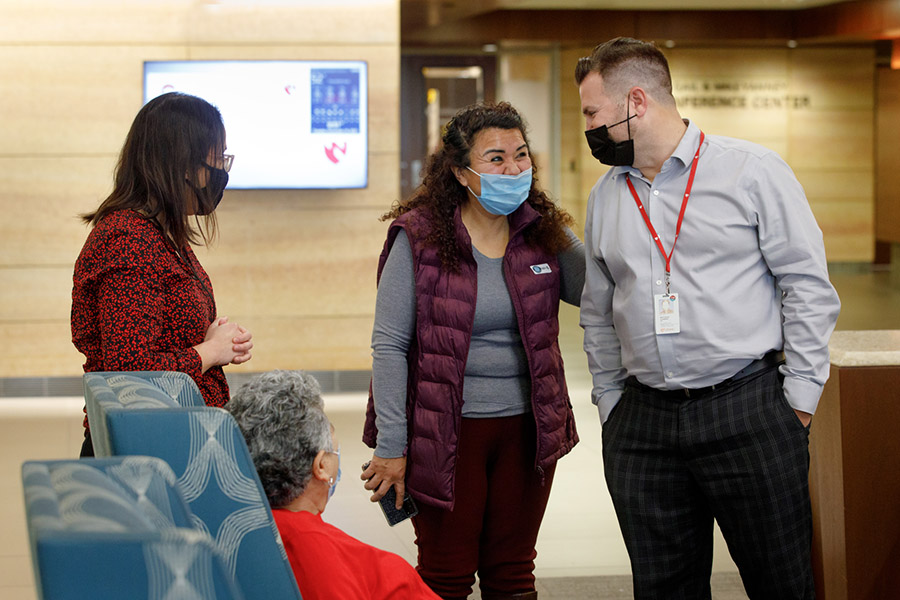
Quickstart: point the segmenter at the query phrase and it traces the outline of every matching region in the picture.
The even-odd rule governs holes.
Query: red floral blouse
[[[195,380],[208,406],[223,406],[230,398],[223,369],[215,365],[202,374],[201,357],[192,347],[202,342],[216,312],[211,282],[189,245],[181,253],[192,269],[179,257],[156,225],[132,210],[121,210],[110,214],[100,220],[90,233],[75,264],[71,325],[74,345],[86,358],[84,372],[101,371],[165,370],[185,372]]]

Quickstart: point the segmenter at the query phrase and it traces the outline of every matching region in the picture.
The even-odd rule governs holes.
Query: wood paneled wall
[[[787,49],[707,48],[667,50],[681,116],[693,119],[705,132],[748,139],[777,151],[791,166],[805,190],[811,206],[824,235],[828,260],[837,262],[872,261],[874,249],[874,165],[875,65],[874,48],[840,48]],[[573,75],[577,57],[589,55],[591,47],[563,51],[560,80],[562,104],[562,195],[568,207],[579,201],[583,215],[591,187],[606,169],[592,157],[583,137],[584,123]],[[743,97],[745,106],[703,106],[703,98],[722,98]],[[719,86],[719,91],[704,91],[704,86]],[[727,91],[728,86],[738,86],[734,92]]]
[[[898,142],[900,138],[900,70],[881,68],[878,72],[878,94],[876,128],[877,168],[876,188],[875,235],[877,242],[900,244],[900,146]]]
[[[0,6],[0,215],[0,335],[8,349],[0,363],[0,377],[79,375],[83,358],[72,346],[69,324],[72,266],[88,232],[76,215],[95,207],[109,193],[116,158],[132,120],[142,103],[142,64],[144,60],[195,59],[365,59],[369,66],[369,183],[367,189],[328,191],[227,191],[219,210],[220,237],[216,246],[197,252],[213,281],[220,313],[247,326],[255,335],[254,359],[237,370],[260,371],[274,368],[369,369],[369,344],[375,295],[375,269],[386,226],[377,219],[399,195],[399,0],[327,0],[290,4],[276,2],[175,0],[83,0],[5,0]]]

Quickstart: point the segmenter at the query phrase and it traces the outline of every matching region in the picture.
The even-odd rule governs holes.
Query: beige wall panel
[[[584,132],[585,123],[579,109],[577,112],[572,110],[564,110],[561,115],[561,119],[562,123],[571,125],[567,127],[564,127],[560,133],[560,141],[564,156],[570,157],[570,162],[561,162],[562,170],[568,170],[572,159],[571,155],[580,151],[582,145],[587,147]]]
[[[790,52],[789,56],[792,72],[792,77],[803,77],[802,73],[817,73],[820,77],[824,74],[821,65],[826,64],[828,68],[825,72],[829,78],[839,79],[848,76],[853,76],[863,72],[874,72],[875,51],[872,46],[861,48],[838,47],[832,48],[798,48]],[[866,88],[873,88],[871,80]]]
[[[213,283],[220,315],[248,314],[253,318],[292,318],[301,316],[311,318],[330,318],[349,315],[374,314],[376,285],[377,254],[357,259],[335,257],[327,261],[304,263],[300,262],[251,268],[234,265],[218,266],[208,270]]]
[[[551,63],[550,56],[545,54],[530,53],[520,54],[510,53],[505,56],[506,62],[505,66],[509,71],[502,76],[509,79],[520,80],[529,80],[541,82],[545,80],[550,74]]]
[[[127,46],[112,48],[97,46],[0,46],[0,78],[5,89],[0,96],[0,117],[4,121],[0,133],[0,145],[4,154],[47,155],[55,156],[77,154],[118,153],[133,119],[142,104],[142,67],[144,59],[185,59],[184,49],[156,46]]]
[[[370,346],[373,317],[368,315],[327,318],[288,317],[275,319],[255,318],[235,314],[229,316],[248,327],[254,335],[253,359],[244,365],[226,367],[230,371],[257,372],[276,368],[322,370],[365,370],[371,368],[371,351]],[[0,333],[10,348],[15,348],[0,363],[0,377],[65,376],[77,376],[83,372],[84,357],[72,346],[69,320],[49,322],[0,322]]]
[[[675,49],[664,51],[669,62],[672,75],[677,90],[679,84],[683,79],[712,78],[743,79],[777,77],[785,77],[787,73],[787,64],[788,50],[774,49],[754,49],[748,48],[730,49],[726,48],[704,49]]]
[[[564,49],[560,52],[558,84],[560,108],[560,158],[559,163],[561,172],[560,187],[561,200],[577,222],[575,229],[576,234],[583,238],[584,222],[586,214],[587,198],[583,183],[583,171],[590,162],[597,162],[589,153],[584,135],[585,124],[581,109],[578,87],[574,81],[574,71],[579,58],[590,54],[591,47]],[[587,159],[582,157],[586,153]]]
[[[871,69],[867,71],[859,72],[842,76],[836,76],[827,72],[827,77],[822,73],[797,76],[796,72],[792,75],[789,93],[792,94],[808,96],[810,103],[808,111],[833,110],[861,111],[871,114],[874,99],[873,84],[873,73]],[[807,110],[795,110],[792,114],[801,114]]]
[[[202,60],[229,58],[248,60],[364,60],[368,63],[368,84],[369,152],[399,152],[399,50],[398,46],[366,44],[355,45],[309,46],[197,46],[190,49],[191,60]]]
[[[374,303],[376,265],[386,226],[376,218],[397,199],[399,186],[399,1],[332,0],[315,3],[204,2],[199,0],[85,0],[81,1],[7,0],[0,5],[0,81],[4,81],[0,104],[0,207],[5,217],[0,223],[0,332],[17,353],[0,364],[0,376],[79,375],[83,359],[71,346],[68,317],[73,263],[89,231],[74,215],[95,208],[109,192],[117,154],[142,100],[142,63],[146,60],[220,59],[365,59],[369,66],[369,186],[363,190],[229,191],[219,213],[223,232],[217,247],[198,250],[212,277],[222,309],[255,332],[257,355],[243,370],[257,371],[279,366],[318,369],[365,369],[371,365],[368,349]]]
[[[268,40],[261,40],[257,45],[233,45],[219,44],[187,46],[190,54],[190,60],[367,60],[371,69],[373,65],[392,70],[396,65],[391,62],[399,56],[399,46],[364,40],[357,41],[352,44],[323,44],[307,45],[301,44],[281,45],[272,43]]]
[[[0,321],[39,321],[69,319],[71,306],[72,268],[67,266],[42,268],[28,267],[15,268],[0,268]]]
[[[813,168],[805,169],[794,168],[794,172],[809,197],[821,200],[838,200],[863,197],[868,199],[871,207],[874,191],[874,182],[868,170],[830,169]]]
[[[256,372],[274,369],[338,370],[371,370],[371,338],[373,317],[367,315],[330,318],[307,318],[299,317],[244,319],[237,314],[238,321],[246,324],[254,334],[253,358],[242,366],[227,366],[228,372]]]
[[[0,47],[0,80],[4,81],[4,94],[0,95],[0,114],[5,122],[0,131],[0,146],[24,154],[118,153],[132,121],[142,104],[143,61],[148,60],[183,60],[188,58],[188,50],[163,47],[119,47],[113,52],[103,47]],[[203,49],[192,53],[194,59],[222,58],[259,59],[267,58],[324,60],[365,59],[369,67],[369,152],[399,152],[398,95],[399,86],[398,47],[357,45],[348,47],[266,49]]]
[[[811,200],[811,206],[819,224],[825,234],[824,238],[827,258],[830,262],[861,261],[871,261],[873,257],[873,241],[872,234],[873,222],[871,197],[853,197],[840,200],[822,201]]]
[[[239,315],[231,315],[235,320],[246,325],[254,334],[254,358],[243,366],[227,366],[228,371],[258,372],[277,368],[320,370],[364,370],[372,368],[370,344],[373,318],[369,316],[352,316],[329,319],[315,318],[254,319]],[[35,323],[16,323],[0,322],[0,335],[14,351],[9,353],[0,364],[0,377],[67,376],[80,376],[85,358],[72,346],[69,320],[58,321]]]
[[[236,44],[260,42],[323,43],[351,44],[361,40],[393,43],[399,39],[399,3],[395,0],[361,2],[349,0],[331,0],[315,3],[306,2],[291,4],[283,2],[260,3],[249,0],[218,3],[189,0],[168,0],[148,2],[144,0],[82,0],[78,2],[63,0],[5,0],[0,5],[0,38],[19,43],[38,43],[46,41],[89,44],[106,43],[129,43],[152,40],[156,43],[204,43],[225,42]]]
[[[198,3],[193,11],[189,33],[191,43],[206,44],[226,43],[230,45],[252,44],[261,42],[270,43],[334,44],[347,45],[377,43],[393,45],[399,40],[399,4],[397,0],[368,1],[350,0],[324,0],[320,2],[285,2],[259,3],[252,0],[217,4]]]
[[[119,42],[128,44],[143,40],[150,40],[159,44],[183,42],[187,39],[190,23],[189,15],[196,0],[160,0],[151,2],[130,0],[83,0],[76,2],[69,0],[3,0],[0,4],[0,38],[8,43],[31,44],[46,42],[92,45],[99,43]]]
[[[869,111],[818,111],[797,113],[792,116],[789,129],[790,157],[790,165],[795,169],[818,168],[823,169],[838,168],[842,170],[866,170],[871,178],[874,161],[873,113]]]
[[[0,322],[0,335],[10,349],[0,362],[0,377],[67,376],[75,376],[83,374],[84,357],[75,348],[71,342],[71,333],[69,319],[43,322]]]
[[[596,183],[609,169],[609,167],[601,163],[592,156],[585,141],[584,148],[581,154],[581,181],[583,196],[587,199],[591,190]]]
[[[0,158],[0,209],[4,217],[0,220],[0,266],[21,265],[73,265],[89,230],[77,217],[79,213],[94,209],[111,189],[115,155],[93,157],[25,158]]]
[[[566,173],[561,179],[561,196],[560,201],[567,207],[574,202],[579,206],[582,204],[581,200],[581,192],[580,181],[576,173]]]
[[[220,311],[267,316],[374,314],[375,280],[377,263],[388,224],[378,221],[381,210],[361,209],[341,211],[282,206],[263,213],[253,213],[249,210],[235,211],[221,217],[223,242],[199,255],[213,282]]]
[[[327,318],[288,317],[271,319],[232,314],[233,319],[247,326],[254,335],[253,359],[242,367],[228,366],[229,371],[255,372],[278,368],[321,370],[365,370],[371,368],[371,354],[370,345],[373,317],[368,315]],[[67,376],[81,375],[84,358],[72,345],[69,320],[43,322],[0,322],[0,334],[12,350],[0,363],[0,377]]]
[[[82,224],[77,214],[95,209],[111,189],[115,156],[92,158],[0,158],[0,205],[5,216],[0,222],[0,266],[21,265],[72,265],[89,232],[89,227]],[[229,215],[236,210],[244,219],[248,215],[238,207],[246,207],[263,215],[277,213],[282,205],[305,208],[320,207],[342,211],[368,206],[376,217],[386,211],[397,197],[397,156],[392,154],[370,156],[369,187],[361,190],[262,190],[258,191],[228,190],[217,215],[222,225],[221,238],[215,250],[235,242],[233,236],[239,235],[240,228],[228,229]],[[264,227],[267,222],[264,216],[261,223]]]

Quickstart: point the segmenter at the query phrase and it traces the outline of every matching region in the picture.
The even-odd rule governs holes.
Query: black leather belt
[[[645,391],[675,399],[696,398],[727,387],[735,382],[748,376],[768,368],[776,367],[784,362],[784,354],[780,351],[771,351],[761,358],[752,362],[731,377],[715,385],[700,388],[688,389],[661,390],[641,383],[634,376],[629,376],[625,381],[625,385]]]

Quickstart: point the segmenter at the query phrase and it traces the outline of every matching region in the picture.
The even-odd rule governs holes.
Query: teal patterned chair
[[[227,411],[214,407],[181,406],[141,387],[133,374],[115,373],[116,383],[106,384],[101,373],[85,374],[85,391],[97,395],[98,418],[102,418],[104,440],[99,444],[95,441],[95,452],[107,452],[111,455],[146,455],[160,458],[170,465],[176,475],[179,486],[194,516],[194,525],[208,532],[246,598],[263,600],[301,598],[300,593],[267,500],[242,435],[233,418]],[[89,417],[93,433],[95,420],[89,406]],[[116,394],[127,390],[127,398],[121,398]],[[123,375],[129,382],[128,386],[121,383]],[[107,388],[113,391],[113,397],[107,396]]]
[[[173,471],[162,461],[156,458],[132,456],[116,458],[26,462],[22,468],[26,512],[38,598],[45,600],[98,600],[127,598],[137,600],[243,598],[215,545],[206,533],[193,527],[190,510],[179,492]]]
[[[172,407],[206,406],[202,396],[196,384],[190,376],[182,372],[159,371],[132,371],[128,372],[98,372],[86,373],[83,378],[85,402],[87,410],[95,456],[100,457],[112,456],[109,446],[109,437],[107,429],[108,415],[112,412],[127,410]]]

